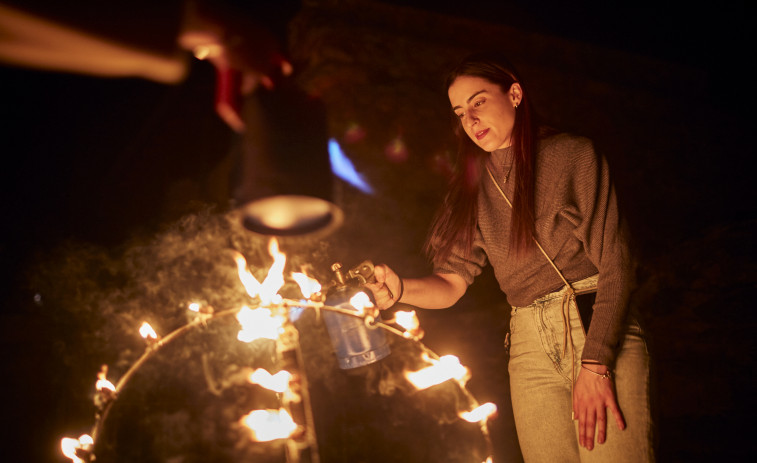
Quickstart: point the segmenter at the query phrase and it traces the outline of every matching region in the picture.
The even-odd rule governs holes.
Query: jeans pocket
[[[624,342],[626,342],[626,339],[635,339],[641,342],[647,355],[649,355],[649,350],[645,333],[642,326],[636,318],[632,316],[629,321],[627,326],[626,331],[624,338]]]
[[[504,347],[504,351],[508,358],[510,354],[511,341],[511,337],[514,332],[516,321],[516,310],[511,311],[511,315],[509,323],[509,331],[505,332]]]

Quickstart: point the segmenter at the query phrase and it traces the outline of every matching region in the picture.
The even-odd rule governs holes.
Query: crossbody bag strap
[[[541,252],[549,262],[564,283],[570,290],[574,292],[572,286],[563,275],[554,262],[548,255],[535,236],[533,236],[533,240]],[[489,167],[485,166],[488,174],[496,188],[511,208],[512,209],[513,207],[511,202],[500,186],[497,182]]]
[[[575,381],[575,353],[570,324],[570,317],[569,315],[571,299],[575,301],[576,292],[572,286],[567,280],[551,258],[548,255],[537,239],[535,235],[533,237],[534,242],[564,283],[568,289],[563,298],[561,310],[562,313],[564,333],[563,346],[563,357],[565,356],[568,344],[568,340],[571,347],[571,360],[572,366],[571,370],[572,376],[571,388]],[[512,210],[513,205],[496,180],[487,164],[486,169],[492,182]],[[566,317],[566,310],[568,314]]]

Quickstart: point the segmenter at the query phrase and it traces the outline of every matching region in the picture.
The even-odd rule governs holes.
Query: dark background
[[[531,86],[538,109],[557,126],[593,137],[614,168],[620,198],[634,231],[642,285],[634,300],[647,320],[656,374],[654,386],[660,461],[742,460],[754,453],[748,420],[754,409],[752,364],[754,316],[746,298],[755,289],[753,168],[751,141],[754,95],[748,70],[755,51],[745,2],[722,2],[715,8],[641,2],[610,7],[601,2],[478,2],[451,7],[423,1],[403,2],[307,2],[289,27],[290,48],[306,88],[322,97],[329,109],[330,129],[378,192],[370,197],[338,183],[338,200],[348,215],[344,229],[330,241],[311,245],[324,255],[311,263],[340,259],[353,264],[365,258],[388,263],[407,276],[428,270],[419,250],[431,214],[441,195],[450,150],[445,95],[438,82],[444,66],[466,52],[495,47],[510,55]],[[0,238],[3,364],[7,379],[3,434],[20,461],[62,461],[56,448],[62,435],[76,435],[91,422],[91,379],[110,352],[90,295],[110,292],[135,274],[102,271],[140,243],[156,248],[181,217],[201,216],[209,205],[219,214],[229,207],[233,135],[212,112],[214,72],[206,63],[195,62],[185,82],[172,87],[136,79],[110,79],[0,67],[4,217]],[[508,319],[507,305],[486,274],[458,306],[442,313],[421,313],[429,346],[441,353],[456,352],[474,373],[470,388],[483,400],[496,400],[503,414],[492,428],[496,457],[508,462],[519,458],[512,427],[508,421],[505,358],[499,349]],[[362,140],[350,143],[346,134],[357,123],[367,132]],[[399,139],[405,148],[386,151]]]

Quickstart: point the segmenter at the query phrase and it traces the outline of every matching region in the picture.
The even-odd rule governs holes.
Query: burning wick
[[[115,392],[115,387],[112,382],[111,382],[104,377],[107,373],[107,365],[103,365],[102,370],[97,374],[98,380],[96,383],[96,390],[100,392],[107,391]]]
[[[350,299],[350,303],[356,310],[359,315],[364,317],[365,322],[368,327],[372,327],[378,315],[378,309],[374,306],[369,297],[366,293],[361,291],[357,293]]]
[[[116,397],[116,388],[113,383],[106,379],[108,369],[107,365],[102,365],[100,372],[98,372],[97,377],[98,379],[95,384],[96,392],[94,398],[95,405],[98,409],[102,409],[111,401]]]
[[[469,412],[462,412],[460,415],[461,418],[469,422],[474,423],[482,421],[489,418],[491,416],[497,411],[497,406],[493,403],[489,402],[484,404],[483,404],[473,410]]]
[[[302,294],[305,299],[313,299],[314,296],[321,295],[320,290],[321,292],[322,287],[320,283],[316,280],[303,273],[296,272],[292,272],[291,276],[299,286]]]
[[[265,388],[278,393],[283,393],[288,390],[290,379],[292,378],[292,374],[287,371],[282,370],[273,375],[270,374],[266,369],[259,368],[249,375],[249,381],[254,384],[257,384]]]
[[[248,343],[258,339],[266,339],[277,340],[283,331],[283,325],[285,321],[284,316],[273,316],[271,310],[267,308],[263,308],[251,309],[244,305],[237,314],[237,318],[243,328],[238,332],[237,340]]]
[[[366,293],[362,292],[359,292],[350,299],[350,303],[357,311],[361,315],[365,314],[365,309],[368,308],[373,307],[373,305]]]
[[[415,337],[419,339],[423,337],[424,333],[420,326],[419,320],[415,311],[398,311],[395,313],[396,323],[407,331],[402,335],[407,338],[411,337]]]
[[[140,335],[147,341],[148,345],[151,345],[158,341],[159,337],[149,323],[145,321],[141,326],[139,330]]]
[[[261,288],[261,284],[252,274],[247,267],[247,263],[243,255],[237,252],[235,255],[235,260],[237,267],[239,277],[245,289],[250,297],[256,297],[259,295]]]
[[[71,438],[63,438],[61,441],[61,449],[64,456],[71,459],[73,463],[85,463],[89,461],[94,442],[92,437],[86,434],[84,434],[77,439]]]
[[[438,360],[431,359],[426,355],[424,355],[425,359],[433,364],[426,368],[413,372],[406,372],[405,376],[417,389],[422,390],[441,383],[450,379],[454,379],[460,382],[461,384],[465,382],[469,373],[467,368],[460,364],[459,359],[453,355],[447,355],[443,356]]]
[[[198,314],[205,315],[213,315],[214,311],[213,307],[208,305],[203,305],[197,302],[193,302],[188,305],[188,310],[189,310]]]
[[[269,269],[268,273],[260,288],[260,297],[262,305],[277,304],[281,302],[281,296],[277,294],[285,282],[283,274],[287,256],[279,251],[278,243],[276,239],[272,238],[269,243],[269,254],[273,257],[274,261]]]
[[[278,410],[254,410],[242,418],[242,423],[252,431],[252,439],[259,442],[265,442],[277,439],[289,438],[297,429],[297,425],[287,411],[283,409]]]
[[[246,261],[243,255],[235,251],[235,260],[237,265],[238,273],[240,279],[247,292],[250,297],[259,297],[261,301],[261,305],[267,306],[273,304],[280,304],[282,300],[281,296],[277,294],[284,284],[284,280],[283,273],[286,262],[286,256],[279,251],[278,243],[276,239],[272,238],[269,243],[269,254],[273,257],[274,261],[269,270],[265,280],[261,283],[256,279],[248,269]]]
[[[196,322],[200,323],[204,325],[214,314],[214,308],[209,305],[205,305],[195,302],[191,302],[187,307],[189,312],[187,317],[190,322]]]

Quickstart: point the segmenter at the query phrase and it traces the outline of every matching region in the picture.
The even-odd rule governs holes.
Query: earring
[[[514,109],[518,109],[517,108],[519,104],[517,103],[514,104]]]

